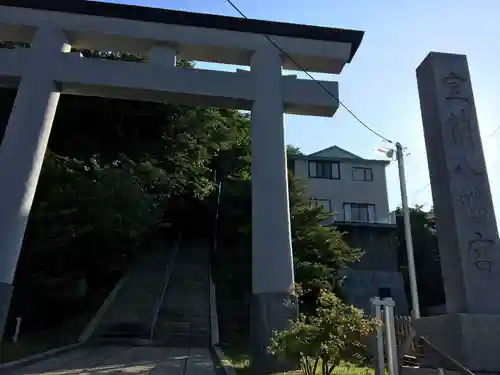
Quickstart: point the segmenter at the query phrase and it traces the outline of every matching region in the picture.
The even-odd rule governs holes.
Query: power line
[[[500,125],[498,126],[494,129],[494,131],[486,138],[488,139],[490,138],[500,131]]]
[[[313,81],[317,84],[343,108],[358,122],[364,127],[375,135],[386,141],[390,143],[394,143],[393,141],[385,137],[364,122],[329,90],[319,81],[314,78],[311,74],[292,58],[292,57],[267,35],[264,35],[267,40],[279,50],[300,70],[304,73]],[[236,6],[232,0],[226,0],[227,3],[239,14],[244,18],[247,19],[249,18]]]
[[[430,183],[425,184],[423,187],[422,187],[418,189],[413,193],[412,192],[411,197],[413,197],[417,195],[423,191],[428,187],[430,186]]]

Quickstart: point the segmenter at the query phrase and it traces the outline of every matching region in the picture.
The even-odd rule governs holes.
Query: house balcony
[[[382,219],[378,218],[371,218],[367,215],[361,219],[349,218],[345,218],[343,214],[338,214],[327,219],[321,223],[326,226],[331,225],[361,226],[372,226],[376,227],[381,226],[385,226],[396,227],[396,216],[395,212],[391,212],[388,216]]]

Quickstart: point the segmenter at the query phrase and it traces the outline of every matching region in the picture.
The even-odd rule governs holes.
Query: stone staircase
[[[154,334],[154,342],[164,345],[183,347],[209,347],[210,335],[210,321],[209,300],[210,296],[209,277],[210,255],[209,247],[205,244],[187,242],[179,249],[174,262],[170,278],[158,316]]]
[[[162,285],[167,267],[171,259],[174,248],[174,245],[165,246],[165,251],[155,252],[144,256],[132,270],[130,275],[114,300],[100,321],[92,336],[93,339],[103,340],[110,339],[143,339],[147,340],[150,338],[151,326],[155,312],[155,307]]]

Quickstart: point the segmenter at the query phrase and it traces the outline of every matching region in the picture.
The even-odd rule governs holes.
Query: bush
[[[342,360],[349,361],[358,358],[359,353],[365,350],[364,339],[381,323],[377,320],[365,318],[363,311],[352,306],[344,304],[333,292],[324,289],[320,291],[316,313],[310,316],[300,314],[296,321],[292,322],[287,330],[274,333],[269,349],[270,353],[299,366],[305,375],[314,375],[320,367],[322,375],[330,375]]]

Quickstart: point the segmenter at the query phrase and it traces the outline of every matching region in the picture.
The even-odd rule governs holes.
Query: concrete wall
[[[397,245],[396,230],[395,226],[381,226],[366,224],[358,224],[354,225],[344,224],[338,224],[339,229],[347,232],[345,238],[350,246],[364,250],[365,254],[359,263],[352,265],[352,268],[356,270],[374,270],[391,272],[395,272],[399,270],[397,254]]]
[[[375,221],[379,221],[386,220],[389,216],[389,210],[385,166],[384,164],[379,164],[363,163],[362,159],[361,161],[352,160],[340,162],[340,179],[330,179],[308,178],[308,160],[294,160],[294,175],[301,178],[307,187],[307,192],[309,196],[318,199],[329,199],[331,202],[332,212],[338,213],[336,220],[343,220],[344,216],[343,207],[343,203],[362,203],[375,205]],[[352,172],[352,167],[366,167],[372,169],[373,177],[373,181],[353,181]]]
[[[398,265],[396,230],[395,226],[376,224],[340,224],[339,229],[346,232],[345,239],[352,247],[361,248],[365,253],[360,262],[352,265],[350,270],[343,272],[347,277],[344,290],[348,301],[358,307],[364,309],[368,312],[370,308],[370,298],[380,295],[381,288],[387,288],[395,302],[397,315],[408,315],[408,303],[405,291],[404,281]]]
[[[344,286],[344,291],[348,302],[370,313],[370,299],[379,294],[380,288],[386,288],[390,289],[391,296],[395,302],[395,314],[399,316],[407,316],[409,313],[402,275],[398,272],[358,270],[347,270],[342,273],[347,276]]]

